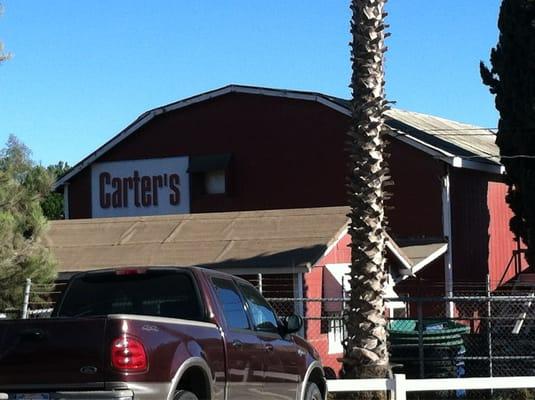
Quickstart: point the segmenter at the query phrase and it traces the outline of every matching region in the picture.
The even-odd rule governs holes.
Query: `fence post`
[[[423,315],[422,302],[420,298],[417,303],[418,325],[418,343],[419,365],[419,371],[420,379],[424,379],[425,375],[424,358],[423,335]]]
[[[263,291],[263,278],[262,273],[258,273],[257,275],[258,281],[258,283],[257,288],[258,290],[262,295]]]
[[[405,375],[403,374],[394,374],[393,396],[394,394],[393,399],[396,400],[406,400],[406,382]]]
[[[293,283],[294,305],[294,313],[300,316],[305,317],[305,312],[303,298],[304,298],[303,283],[303,272],[298,272],[293,275]],[[302,337],[305,337],[305,325],[304,323],[300,330],[297,334]]]
[[[487,334],[488,346],[489,368],[489,377],[493,378],[493,354],[492,331],[492,313],[491,294],[490,277],[488,273],[487,276],[487,319]],[[491,394],[493,394],[493,390],[491,388]]]
[[[22,309],[21,318],[25,320],[28,316],[29,301],[31,288],[31,279],[29,278],[25,280],[27,281],[26,282],[24,290],[24,295]]]

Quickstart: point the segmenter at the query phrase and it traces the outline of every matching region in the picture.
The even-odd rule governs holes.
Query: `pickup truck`
[[[277,318],[272,308],[257,290],[245,280],[215,271],[194,267],[125,268],[84,272],[72,277],[49,319],[0,321],[0,399],[35,400],[84,399],[147,400],[165,400],[230,399],[325,400],[326,384],[318,354],[312,346],[295,334],[301,329],[302,319],[295,315],[282,319]]]

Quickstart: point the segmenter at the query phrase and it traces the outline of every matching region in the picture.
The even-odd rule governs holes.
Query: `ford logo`
[[[93,366],[85,366],[79,369],[82,374],[96,374],[97,372],[97,368]]]

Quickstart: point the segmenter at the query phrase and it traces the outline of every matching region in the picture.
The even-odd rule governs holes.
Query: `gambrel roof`
[[[495,143],[495,134],[490,130],[429,115],[395,109],[386,112],[387,118],[386,122],[392,136],[435,157],[455,167],[473,169],[498,174],[503,173],[503,168],[499,162],[499,150]],[[55,187],[58,188],[133,133],[159,115],[186,107],[217,97],[232,93],[252,94],[317,102],[346,115],[351,116],[350,101],[316,92],[290,90],[238,85],[230,85],[162,106],[145,112],[118,134],[95,151],[78,163],[56,182]]]

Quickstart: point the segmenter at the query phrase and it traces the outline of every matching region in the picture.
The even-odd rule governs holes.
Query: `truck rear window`
[[[199,320],[203,319],[202,309],[192,277],[188,273],[166,270],[149,270],[140,274],[128,274],[118,275],[114,272],[96,273],[90,273],[74,279],[69,286],[55,313],[58,317],[78,317],[99,316],[111,314],[130,314]]]

